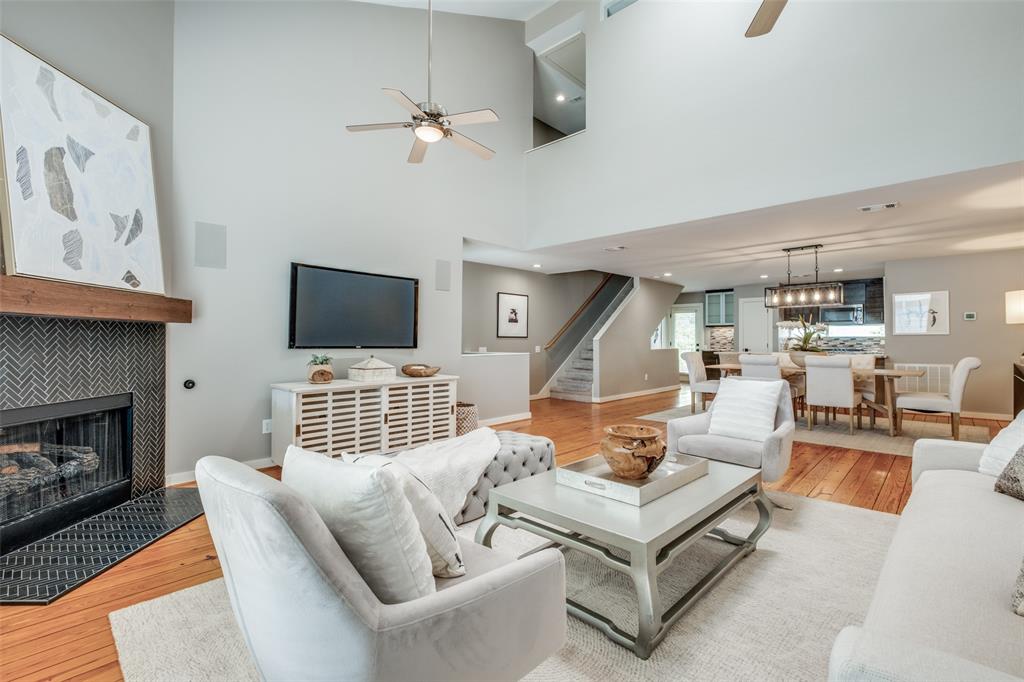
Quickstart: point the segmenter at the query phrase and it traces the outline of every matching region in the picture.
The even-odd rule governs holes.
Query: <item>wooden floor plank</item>
[[[0,680],[122,680],[107,616],[110,612],[220,577],[221,571],[204,516],[200,517],[48,606],[0,606]],[[909,458],[795,442],[789,471],[778,482],[765,486],[770,490],[789,490],[836,502],[859,504],[890,512],[901,512],[911,491]],[[689,391],[683,390],[599,404],[544,399],[531,403],[532,418],[499,427],[549,437],[555,442],[558,462],[562,465],[597,452],[606,425],[636,421],[639,416],[689,404]],[[978,419],[962,422],[985,427],[994,435],[1000,427],[996,421]],[[280,469],[275,467],[264,472],[279,478]],[[927,419],[927,415],[907,415],[907,419]],[[645,422],[664,430],[664,423]]]

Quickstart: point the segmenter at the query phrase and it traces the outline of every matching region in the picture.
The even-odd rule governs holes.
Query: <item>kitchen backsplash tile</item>
[[[732,351],[734,347],[734,339],[735,329],[731,326],[716,326],[714,327],[709,327],[709,350],[714,351]]]

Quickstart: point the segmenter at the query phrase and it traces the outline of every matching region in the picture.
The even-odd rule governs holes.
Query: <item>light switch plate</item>
[[[540,353],[541,352],[541,348],[538,344],[538,346],[535,346],[535,351],[536,353]]]
[[[263,419],[262,422],[262,434],[272,434],[272,419]]]

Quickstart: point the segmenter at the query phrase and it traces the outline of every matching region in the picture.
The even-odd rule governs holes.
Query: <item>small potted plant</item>
[[[328,383],[334,380],[334,374],[331,362],[333,358],[326,354],[313,354],[311,360],[307,363],[308,367],[307,377],[309,382],[315,384]]]
[[[798,321],[779,321],[776,326],[781,329],[789,330],[789,336],[786,340],[784,349],[789,351],[789,355],[795,364],[801,367],[805,366],[804,359],[807,354],[824,354],[823,349],[817,344],[828,329],[828,325],[821,323],[813,323],[813,314],[806,321],[801,314]]]

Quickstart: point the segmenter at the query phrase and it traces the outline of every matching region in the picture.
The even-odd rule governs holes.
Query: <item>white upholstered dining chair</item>
[[[784,377],[782,372],[783,366],[782,354],[740,354],[739,359],[741,367],[741,376],[748,378],[773,379],[785,379],[789,384],[789,391],[794,415],[798,414],[798,407],[801,399],[805,394],[805,383],[803,377],[795,375],[788,377]],[[799,367],[790,361],[785,364],[792,364],[793,369]],[[789,354],[785,354],[787,362]]]
[[[868,354],[849,354],[850,364],[854,374],[854,389],[862,395],[864,405],[868,406],[869,426],[874,429],[876,422],[876,411],[879,405],[877,401],[876,380],[873,374],[868,377],[868,372],[873,372],[876,366],[876,356]]]
[[[960,413],[963,396],[970,373],[982,365],[978,357],[964,357],[952,369],[948,393],[917,392],[899,394],[896,399],[896,429],[898,434],[902,426],[904,410],[928,413],[949,413],[951,417],[951,432],[954,440],[959,440]]]
[[[681,354],[687,369],[689,380],[691,403],[691,413],[696,413],[696,402],[699,393],[702,410],[706,409],[707,394],[717,394],[720,384],[719,380],[708,380],[701,351],[695,352],[685,352]]]
[[[855,389],[850,357],[841,356],[824,356],[810,355],[805,358],[806,370],[806,378],[807,428],[811,430],[816,416],[816,408],[821,407],[825,408],[825,419],[827,424],[829,410],[836,408],[848,409],[849,415],[849,433],[854,434],[854,412],[856,411],[858,427],[862,426],[863,404],[863,395]]]

